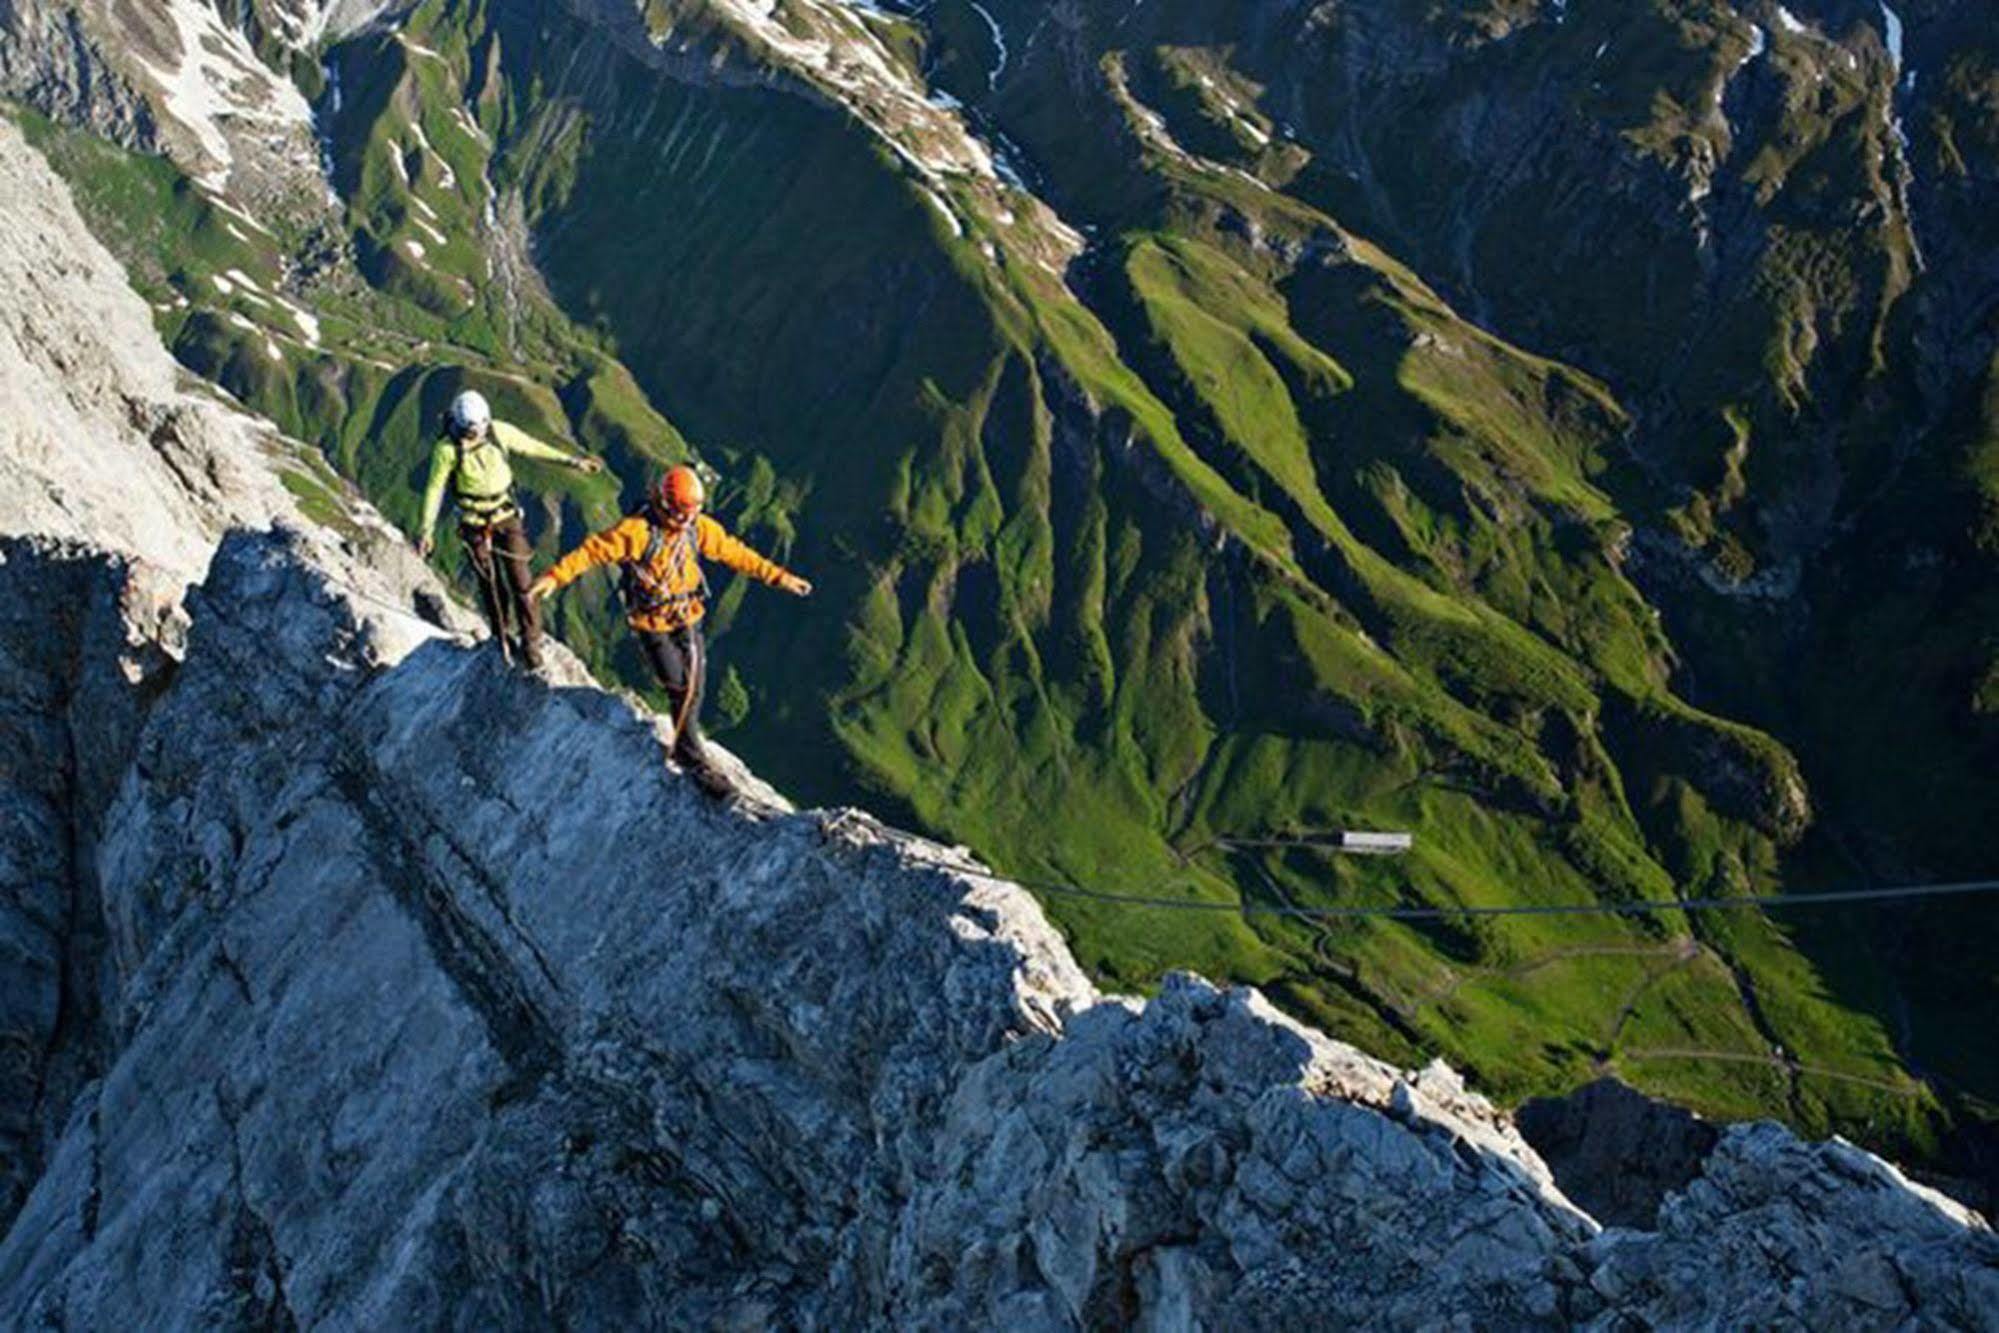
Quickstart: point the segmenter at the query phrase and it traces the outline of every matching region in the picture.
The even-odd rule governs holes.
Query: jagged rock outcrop
[[[29,1104],[24,1123],[52,1128],[11,1170],[31,1189],[0,1242],[0,1326],[843,1326],[1516,1326],[1623,1321],[1995,1324],[1999,1247],[1978,1220],[1845,1144],[1807,1145],[1772,1125],[1727,1130],[1695,1181],[1663,1203],[1657,1231],[1604,1230],[1563,1196],[1512,1124],[1441,1066],[1407,1074],[1287,1020],[1255,994],[1176,977],[1148,1004],[1097,993],[1030,897],[954,853],[847,811],[797,813],[765,789],[720,808],[666,767],[659,719],[591,685],[568,660],[532,680],[417,613],[440,589],[362,508],[346,535],[310,529],[280,508],[284,444],[222,406],[183,398],[155,344],[122,345],[145,315],[13,130],[0,125],[0,422],[0,535],[11,540],[1,724],[38,738],[63,780],[7,769],[9,806],[35,815],[5,826],[6,922],[69,921],[26,964],[0,953],[0,996],[89,975],[57,1107]],[[61,443],[20,427],[46,400],[65,420]],[[194,424],[162,436],[148,425],[170,408]]]
[[[189,580],[199,575],[221,532],[233,524],[264,524],[295,511],[270,464],[276,433],[200,390],[161,348],[146,307],[127,287],[122,272],[79,219],[61,182],[31,150],[12,121],[0,120],[0,294],[0,491],[6,495],[6,531],[116,550]]]
[[[36,0],[0,0],[0,91],[65,122],[83,126],[125,145],[151,147],[156,144],[155,118],[145,99],[117,74],[82,12],[76,7],[59,7]]]
[[[0,538],[0,827],[6,830],[5,856],[0,858],[0,939],[4,939],[6,964],[0,971],[0,1217],[12,1218],[36,1175],[45,1144],[59,1132],[65,1108],[104,1056],[100,1018],[102,934],[92,858],[119,780],[129,765],[147,705],[171,681],[179,630],[178,587],[148,584],[139,568],[89,549],[36,539]]]
[[[1719,1141],[1720,1129],[1692,1112],[1656,1101],[1613,1078],[1603,1078],[1566,1096],[1530,1100],[1515,1113],[1519,1129],[1550,1167],[1563,1192],[1604,1223],[1653,1230],[1662,1202],[1697,1177]]]
[[[0,439],[0,489],[7,497],[0,532],[0,826],[7,830],[0,869],[0,1150],[0,1218],[12,1218],[59,1132],[76,1089],[98,1071],[115,1043],[103,1017],[115,1009],[117,977],[105,971],[96,861],[109,807],[128,771],[148,708],[173,679],[185,633],[184,588],[202,574],[221,534],[234,524],[261,526],[297,513],[278,476],[289,449],[271,429],[194,386],[166,354],[120,270],[81,224],[61,185],[8,121],[0,123]],[[386,524],[357,508],[351,530],[370,561],[412,574],[420,568]],[[322,556],[365,596],[364,564],[329,544]]]
[[[67,1130],[0,1254],[1,1318],[97,1326],[139,1308],[369,1325],[578,1323],[1065,1326],[1088,1322],[1294,1326],[1335,1307],[1362,1321],[1412,1327],[1452,1310],[1487,1325],[1644,1311],[1675,1319],[1721,1318],[1754,1299],[1769,1317],[1862,1319],[1898,1272],[1916,1308],[1970,1322],[1994,1297],[1991,1237],[1863,1154],[1760,1127],[1730,1132],[1696,1183],[1664,1208],[1660,1233],[1596,1233],[1509,1124],[1439,1067],[1411,1077],[1286,1021],[1255,995],[1181,978],[1147,1006],[1096,994],[1026,894],[853,812],[793,814],[767,798],[714,808],[664,767],[658,722],[581,683],[523,680],[486,653],[434,638],[410,646],[388,617],[329,584],[307,535],[228,537],[191,605],[187,657],[150,713],[97,860],[113,969],[115,1060],[72,1107]]]
[[[132,5],[104,0],[0,0],[0,95],[21,100],[54,119],[87,128],[125,146],[165,152],[212,193],[228,189],[239,201],[316,203],[321,196],[312,114],[285,67],[287,57],[324,33],[361,24],[382,7],[371,0],[338,0],[323,7],[314,0],[253,0],[248,5],[216,5],[204,0]]]

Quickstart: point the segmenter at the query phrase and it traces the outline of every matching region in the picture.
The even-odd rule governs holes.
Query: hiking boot
[[[518,660],[530,671],[538,671],[544,664],[538,637],[523,638],[519,645]]]
[[[735,784],[720,768],[707,763],[685,768],[686,773],[706,796],[719,801],[724,800],[736,794]]]

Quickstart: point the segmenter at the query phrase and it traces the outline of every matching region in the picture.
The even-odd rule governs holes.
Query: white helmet
[[[476,391],[466,390],[456,395],[450,403],[446,416],[447,425],[453,435],[462,436],[489,425],[492,418],[491,408],[485,397]]]

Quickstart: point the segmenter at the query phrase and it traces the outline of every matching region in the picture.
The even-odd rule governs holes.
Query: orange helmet
[[[705,500],[705,486],[694,468],[683,465],[668,469],[654,489],[653,504],[663,514],[692,514],[701,508]]]

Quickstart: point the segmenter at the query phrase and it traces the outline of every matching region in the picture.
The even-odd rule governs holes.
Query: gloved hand
[[[426,535],[418,538],[416,545],[416,550],[419,557],[427,560],[431,555],[434,549],[434,542],[432,536]]]
[[[777,586],[783,590],[799,597],[806,597],[812,592],[813,586],[811,582],[794,574],[787,573],[778,581]]]
[[[544,600],[559,589],[551,574],[545,574],[535,579],[528,589],[529,598],[536,601]]]
[[[571,461],[569,465],[574,469],[587,475],[593,475],[601,472],[605,469],[602,460],[593,456],[579,456]]]

